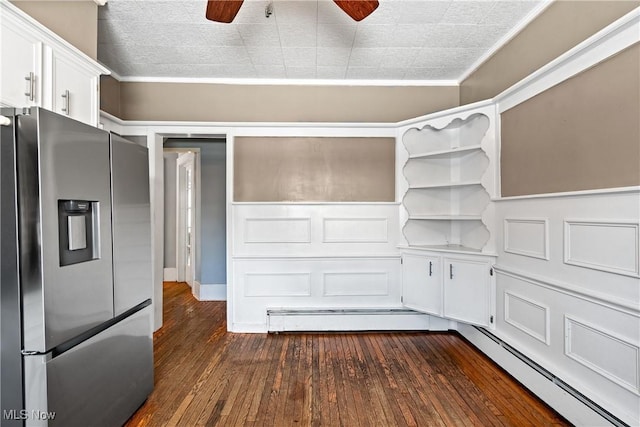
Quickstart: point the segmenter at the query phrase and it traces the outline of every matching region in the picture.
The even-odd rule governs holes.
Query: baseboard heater
[[[267,310],[268,315],[318,315],[341,314],[373,314],[371,313],[380,314],[416,314],[417,312],[411,309],[399,308],[382,308],[378,309],[364,308],[337,308],[335,309],[330,308],[326,309],[271,309]]]
[[[624,422],[595,402],[540,365],[504,341],[483,328],[474,326],[474,328],[490,339],[553,383],[595,412],[615,426],[618,427],[631,427]]]
[[[430,316],[403,308],[385,308],[336,308],[314,309],[267,309],[267,316],[268,321],[267,328],[269,332],[277,332],[294,331],[298,332],[309,331],[380,331],[403,330],[430,330]]]

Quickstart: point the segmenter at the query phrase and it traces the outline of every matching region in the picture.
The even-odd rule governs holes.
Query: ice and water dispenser
[[[99,258],[99,229],[98,225],[99,217],[99,203],[94,201],[80,200],[58,200],[59,244],[60,266],[62,266],[84,262]]]

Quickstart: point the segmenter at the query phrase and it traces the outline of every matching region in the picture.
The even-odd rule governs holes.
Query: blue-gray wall
[[[164,155],[164,222],[164,268],[176,268],[176,214],[177,208],[176,204],[177,200],[176,189],[176,161],[179,153],[171,152],[166,152]]]

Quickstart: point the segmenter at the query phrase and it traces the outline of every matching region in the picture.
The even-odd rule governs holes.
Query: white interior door
[[[194,249],[196,244],[195,221],[195,155],[191,152],[179,154],[177,161],[177,196],[178,201],[177,206],[177,252],[177,264],[178,280],[187,282],[192,288],[195,278],[195,253]]]

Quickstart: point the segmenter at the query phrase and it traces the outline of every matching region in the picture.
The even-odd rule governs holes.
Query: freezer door
[[[113,295],[109,139],[109,133],[40,108],[31,108],[30,114],[18,116],[17,123],[18,199],[20,208],[20,267],[22,286],[24,350],[46,352],[113,317]],[[80,214],[86,215],[82,221],[77,220]],[[78,247],[84,241],[85,248]]]
[[[126,140],[111,133],[111,148],[113,225],[114,289],[114,305],[115,315],[119,315],[134,306],[152,297],[151,236],[150,215],[148,149],[144,147]]]
[[[25,356],[25,376],[27,427],[37,426],[48,427],[110,427],[122,425],[146,399],[153,388],[153,363],[151,325],[152,306],[147,306],[90,339],[55,357],[50,354]]]

